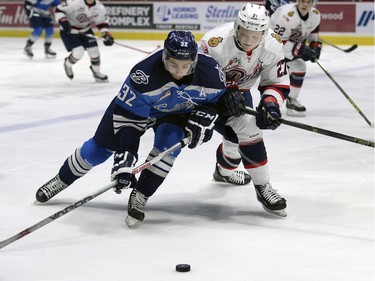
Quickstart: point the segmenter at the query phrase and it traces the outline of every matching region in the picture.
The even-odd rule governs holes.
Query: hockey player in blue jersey
[[[296,1],[286,0],[266,0],[265,5],[265,7],[269,13],[269,16],[271,16],[275,11],[278,7],[283,5],[288,4],[291,2],[295,2]]]
[[[117,181],[116,190],[120,192],[122,188],[133,187],[128,204],[128,215],[125,220],[130,227],[144,219],[143,211],[148,198],[152,195],[163,182],[170,171],[181,150],[178,150],[163,158],[162,162],[142,171],[137,182],[132,172],[134,166],[138,158],[137,154],[141,137],[147,129],[152,127],[155,133],[153,149],[146,159],[151,158],[185,138],[188,133],[191,137],[191,141],[188,147],[193,148],[210,140],[213,132],[214,122],[219,114],[224,115],[237,116],[241,115],[239,105],[243,103],[240,93],[225,89],[225,77],[217,62],[212,58],[203,54],[198,54],[198,47],[192,33],[183,31],[171,31],[164,43],[164,48],[153,53],[133,67],[117,95],[107,109],[93,137],[87,141],[70,156],[66,160],[55,177],[39,188],[36,194],[37,201],[44,203],[66,188],[79,178],[83,176],[95,166],[101,164],[114,154],[114,165],[112,170],[111,179]]]
[[[28,58],[32,59],[34,55],[32,51],[32,46],[39,38],[45,29],[44,51],[46,58],[51,57],[56,57],[56,53],[52,51],[50,47],[52,43],[54,34],[53,20],[53,16],[52,14],[56,6],[62,3],[60,0],[27,0],[24,5],[26,13],[29,19],[30,26],[33,30],[28,39],[24,48],[24,53]]]

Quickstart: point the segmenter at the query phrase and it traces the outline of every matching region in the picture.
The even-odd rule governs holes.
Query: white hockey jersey
[[[274,30],[274,32],[278,34],[284,42],[285,46],[285,57],[289,59],[293,59],[292,51],[294,46],[296,42],[303,42],[306,40],[309,42],[318,41],[318,35],[320,20],[321,20],[319,11],[316,8],[312,7],[309,12],[306,20],[303,20],[300,16],[297,9],[297,4],[291,3],[292,4],[287,4],[280,7],[273,13],[270,19],[270,28]]]
[[[280,105],[289,93],[289,78],[286,68],[286,63],[283,51],[283,46],[282,42],[276,34],[269,30],[258,47],[249,54],[238,47],[234,38],[233,22],[218,26],[205,34],[199,43],[199,51],[212,56],[219,63],[225,74],[227,83],[235,82],[243,92],[249,89],[260,79],[258,88],[261,94],[273,95],[278,101]]]
[[[97,0],[93,3],[95,4],[91,6],[86,5],[84,0],[65,0],[62,4],[58,5],[55,13],[56,21],[59,21],[61,18],[66,17],[72,27],[71,33],[74,34],[79,33],[83,33],[87,31],[91,28],[91,24],[95,24],[102,33],[108,31],[108,24],[109,18],[106,10],[104,6]]]

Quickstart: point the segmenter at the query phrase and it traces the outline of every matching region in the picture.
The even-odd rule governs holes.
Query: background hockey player
[[[265,7],[269,13],[269,16],[271,16],[279,6],[280,6],[291,3],[296,1],[288,0],[266,0],[265,5]]]
[[[149,159],[182,140],[188,132],[192,137],[188,148],[193,148],[209,140],[212,136],[214,123],[217,117],[217,107],[213,102],[218,102],[219,114],[239,115],[239,102],[232,101],[232,96],[236,97],[236,92],[226,92],[224,75],[217,63],[213,58],[197,53],[197,44],[192,34],[184,31],[171,31],[164,43],[164,49],[157,51],[144,59],[132,68],[117,96],[108,107],[93,138],[89,139],[68,158],[60,169],[58,175],[37,190],[36,199],[40,202],[45,202],[83,176],[95,166],[104,162],[114,153],[114,165],[112,171],[112,179],[117,181],[117,191],[130,186],[134,187],[129,198],[127,224],[131,226],[144,219],[144,208],[148,198],[157,190],[167,176],[181,150],[176,151],[165,157],[157,164],[141,172],[137,185],[132,172],[134,165],[137,161],[140,138],[147,129],[152,127],[155,133],[154,146],[147,159]]]
[[[277,9],[270,19],[271,28],[281,37],[285,45],[284,52],[285,56],[288,60],[287,64],[290,77],[290,85],[291,87],[289,96],[286,101],[287,115],[305,117],[306,108],[297,100],[299,96],[307,70],[306,61],[316,62],[320,56],[322,45],[319,41],[318,36],[320,21],[320,14],[318,10],[313,7],[315,1],[311,0],[298,0],[297,3],[292,3],[281,6]]]
[[[100,72],[100,55],[97,40],[93,36],[94,34],[90,24],[94,24],[100,31],[104,40],[104,45],[109,46],[113,45],[114,39],[108,30],[108,21],[109,19],[105,7],[97,0],[67,0],[57,7],[56,14],[56,19],[60,26],[60,36],[67,50],[72,53],[64,60],[64,68],[67,76],[72,80],[74,76],[72,66],[83,57],[85,49],[90,57],[91,64],[90,69],[94,77],[97,82],[104,82],[108,81],[108,76]]]
[[[33,30],[28,39],[24,48],[24,54],[31,59],[34,55],[32,51],[32,45],[37,41],[45,30],[44,45],[44,51],[46,58],[51,57],[56,57],[56,53],[52,51],[50,47],[53,41],[54,34],[53,19],[53,14],[56,6],[62,3],[60,0],[27,0],[24,5],[26,13],[29,19],[30,26]]]
[[[214,180],[242,185],[250,182],[250,175],[255,187],[258,199],[262,204],[266,211],[285,217],[286,200],[282,197],[272,188],[267,164],[268,160],[261,129],[276,129],[280,124],[278,119],[282,116],[279,107],[288,95],[289,91],[289,81],[286,69],[285,59],[283,55],[283,45],[279,37],[268,28],[269,19],[268,14],[264,6],[248,3],[241,8],[234,23],[226,23],[206,33],[200,43],[200,50],[214,57],[220,64],[226,76],[226,80],[229,88],[239,87],[245,98],[247,106],[254,107],[250,90],[260,78],[258,87],[261,97],[256,118],[250,115],[243,115],[239,117],[220,118],[215,129],[223,135],[223,141],[217,149],[217,162],[214,174]],[[235,170],[239,165],[241,160],[249,175],[242,171]]]

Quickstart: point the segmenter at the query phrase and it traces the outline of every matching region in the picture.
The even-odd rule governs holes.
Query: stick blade
[[[357,48],[358,46],[359,45],[355,44],[349,48],[345,50],[343,50],[347,53],[351,52]]]

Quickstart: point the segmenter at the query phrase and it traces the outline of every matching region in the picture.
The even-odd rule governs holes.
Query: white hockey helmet
[[[268,13],[265,7],[263,6],[251,3],[248,3],[242,7],[239,11],[236,20],[234,24],[234,33],[236,37],[239,26],[245,29],[253,31],[264,31],[268,30],[269,18]]]

